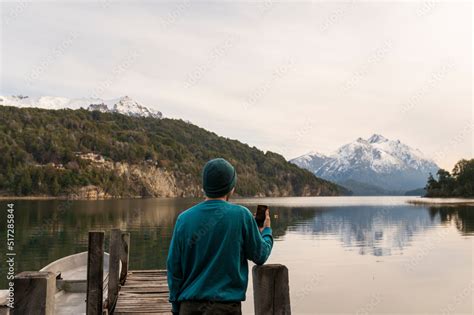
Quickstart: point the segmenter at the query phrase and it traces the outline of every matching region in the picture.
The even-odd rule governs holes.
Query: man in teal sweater
[[[179,215],[175,226],[170,246],[167,263],[169,292],[174,314],[241,314],[241,301],[244,301],[248,282],[248,259],[261,266],[269,258],[273,244],[272,231],[270,227],[270,218],[268,209],[263,228],[259,229],[253,216],[247,208],[227,202],[235,189],[237,177],[234,167],[224,159],[219,158],[209,161],[205,166],[202,174],[203,188],[207,198],[202,202],[188,209]]]

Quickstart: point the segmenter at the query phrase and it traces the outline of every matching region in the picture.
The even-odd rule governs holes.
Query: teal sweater
[[[194,206],[179,215],[175,227],[167,259],[168,282],[170,293],[170,301],[173,305],[173,312],[179,311],[179,302],[187,300],[230,301],[244,301],[248,282],[248,259],[259,265],[263,264],[269,256],[273,245],[272,232],[270,228],[266,228],[260,233],[253,215],[247,208],[220,200],[208,200]]]

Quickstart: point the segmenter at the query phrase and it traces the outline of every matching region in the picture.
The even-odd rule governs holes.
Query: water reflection
[[[312,236],[318,238],[324,237],[337,238],[347,250],[355,250],[362,255],[370,254],[376,256],[382,256],[398,254],[403,254],[403,249],[410,245],[414,236],[425,232],[438,226],[454,224],[462,235],[474,235],[474,207],[463,206],[459,207],[433,207],[429,208],[408,206],[374,207],[354,207],[305,208],[285,208],[273,207],[281,220],[277,221],[275,235],[281,236],[288,232]]]
[[[474,235],[474,207],[464,206],[457,207],[430,207],[429,209],[430,217],[434,220],[440,220],[442,224],[449,224],[453,223],[460,232],[464,235]]]
[[[410,244],[413,235],[424,232],[435,224],[426,211],[418,211],[409,206],[387,208],[371,207],[342,207],[313,210],[309,209],[303,209],[308,213],[313,213],[312,217],[287,228],[290,232],[321,237],[331,237],[339,240],[342,245],[349,250],[356,251],[363,256],[367,254],[381,256],[403,253],[403,249]],[[291,209],[289,213],[299,213],[301,209]]]
[[[179,212],[188,207],[196,200],[182,199],[142,199],[136,200],[78,201],[21,201],[15,202],[15,249],[17,253],[17,272],[25,270],[38,270],[48,263],[64,256],[87,250],[88,236],[88,231],[94,229],[100,229],[108,231],[113,228],[120,228],[131,232],[131,267],[136,269],[159,268],[164,268],[173,226]],[[6,223],[6,213],[2,212],[0,220]],[[0,242],[0,250],[5,251],[5,242]],[[0,230],[3,236],[6,227],[2,223]],[[6,203],[0,203],[1,207],[6,208]],[[6,266],[2,262],[1,267],[3,271]],[[105,245],[108,249],[108,236]],[[5,285],[3,276],[1,286]]]
[[[94,229],[108,230],[117,227],[131,232],[131,268],[139,269],[164,268],[172,231],[177,215],[182,211],[198,201],[194,199],[141,199],[136,200],[82,201],[20,201],[15,203],[16,231],[17,271],[30,270],[37,270],[55,259],[87,249],[88,231]],[[403,205],[393,206],[348,206],[326,207],[310,206],[288,207],[284,205],[272,205],[272,213],[277,215],[278,219],[273,219],[272,226],[277,240],[284,241],[288,233],[319,240],[331,239],[336,240],[347,250],[363,255],[385,256],[402,254],[407,247],[412,245],[414,237],[436,227],[453,224],[462,235],[474,235],[474,207],[440,207],[432,208]],[[0,251],[5,252],[5,242],[0,242]],[[0,219],[6,223],[6,214],[3,210]],[[5,234],[5,224],[1,224],[0,233]],[[6,210],[6,202],[1,202],[1,207]],[[6,267],[3,262],[1,266],[2,274]],[[0,286],[6,286],[3,279]]]

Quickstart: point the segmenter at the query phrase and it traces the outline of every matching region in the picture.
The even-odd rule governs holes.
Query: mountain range
[[[26,108],[30,107],[56,110],[59,109],[79,109],[81,108],[93,111],[110,112],[123,114],[128,116],[143,117],[162,118],[162,113],[139,103],[128,96],[124,96],[116,99],[106,100],[95,98],[80,98],[74,99],[62,97],[50,96],[30,97],[28,96],[18,95],[16,96],[0,96],[0,105],[9,106],[13,106],[22,108]]]
[[[352,142],[342,146],[332,154],[328,155],[312,152],[289,161],[312,172],[317,176],[337,183],[349,189],[356,195],[398,195],[425,186],[429,173],[436,174],[439,168],[434,161],[428,158],[419,150],[402,143],[398,140],[390,140],[379,134],[375,134],[366,139],[359,138]]]
[[[237,196],[311,196],[348,194],[347,189],[317,177],[312,173],[288,162],[283,156],[269,151],[264,152],[236,140],[225,138],[183,120],[163,118],[161,113],[144,106],[127,97],[109,101],[94,99],[71,99],[56,97],[31,98],[23,96],[1,97],[0,108],[0,185],[0,195],[37,196],[56,196],[77,199],[88,199],[134,197],[202,197],[201,174],[203,165],[211,158],[222,157],[228,160],[236,167],[238,175]]]
[[[316,152],[312,152],[291,160],[289,162],[309,171],[319,178],[334,182],[351,191],[356,195],[396,195],[421,191],[420,188],[425,186],[427,178],[430,173],[435,174],[439,168],[434,162],[425,156],[420,150],[411,148],[397,140],[390,140],[377,133],[366,139],[358,138],[353,142],[342,146],[332,154],[327,155]],[[105,100],[97,98],[79,98],[75,99],[62,97],[49,96],[33,97],[19,95],[15,96],[0,96],[0,105],[24,108],[38,108],[52,110],[70,109],[75,110],[84,109],[90,112],[113,113],[139,118],[153,118],[159,120],[164,119],[161,112],[140,103],[127,96],[109,100]],[[311,189],[305,192],[297,191],[302,195],[320,194]],[[253,189],[249,194],[260,194],[260,189]],[[268,188],[264,195],[278,195],[281,193],[269,193]],[[101,153],[101,147],[95,147],[95,153]],[[186,123],[191,130],[195,127],[191,124]],[[132,132],[127,128],[123,133]],[[94,153],[94,149],[85,151]],[[48,139],[54,135],[47,134]],[[172,130],[168,131],[175,137]],[[142,150],[149,150],[144,146]],[[340,190],[343,194],[348,192]],[[338,188],[332,188],[335,192]]]

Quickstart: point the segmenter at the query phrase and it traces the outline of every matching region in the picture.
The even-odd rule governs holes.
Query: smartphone
[[[258,205],[256,214],[255,219],[259,228],[263,227],[266,216],[266,211],[268,208],[268,206],[264,205]]]

